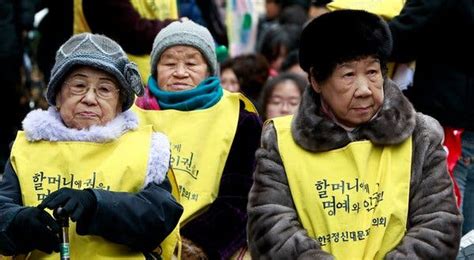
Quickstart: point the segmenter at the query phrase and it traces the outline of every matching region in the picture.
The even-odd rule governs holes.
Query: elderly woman
[[[60,227],[45,209],[62,208],[72,221],[70,236],[70,256],[74,259],[98,259],[102,257],[113,259],[143,259],[150,255],[162,254],[169,257],[173,252],[177,237],[171,236],[161,243],[175,228],[183,210],[170,194],[170,183],[167,179],[169,160],[169,142],[163,134],[152,132],[151,126],[139,128],[137,116],[130,110],[135,94],[143,94],[143,87],[135,64],[130,62],[118,44],[104,36],[91,34],[79,34],[71,38],[58,50],[47,91],[47,98],[50,108],[46,111],[37,110],[29,113],[23,122],[24,131],[19,132],[13,146],[10,159],[0,184],[0,253],[6,255],[30,254],[31,259],[55,258],[53,251],[58,252]]]
[[[437,121],[430,117],[414,111],[413,107],[392,82],[386,78],[386,61],[391,49],[391,35],[385,22],[377,16],[363,11],[342,10],[322,15],[311,22],[303,31],[300,49],[300,65],[309,74],[310,84],[303,95],[301,105],[295,115],[275,119],[265,126],[262,136],[262,146],[257,152],[257,166],[254,183],[249,196],[249,219],[248,228],[250,249],[253,258],[300,259],[453,259],[457,254],[462,219],[456,206],[452,185],[446,166],[446,154],[442,147],[443,133]],[[324,41],[314,39],[314,35],[324,35]]]
[[[172,155],[171,162],[179,187],[184,213],[180,221],[183,240],[183,258],[200,256],[212,259],[227,259],[246,243],[246,207],[248,195],[252,181],[252,174],[254,167],[254,153],[258,147],[261,131],[261,122],[252,104],[240,94],[224,91],[218,78],[218,66],[213,38],[207,29],[188,20],[174,22],[162,30],[156,37],[151,55],[152,70],[144,97],[137,99],[136,109],[142,124],[153,124],[156,130],[162,131],[170,138]]]

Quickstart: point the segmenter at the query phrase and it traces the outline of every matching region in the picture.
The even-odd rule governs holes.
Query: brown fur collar
[[[400,143],[411,135],[415,127],[415,111],[411,103],[403,95],[396,85],[391,80],[385,80],[384,89],[384,101],[381,109],[375,118],[369,122],[358,127],[351,132],[348,132],[330,120],[320,114],[320,97],[311,87],[307,87],[303,95],[299,109],[295,115],[292,124],[292,134],[295,141],[298,145],[307,150],[314,152],[320,152],[340,148],[345,146],[350,142],[360,140],[369,140],[376,144],[387,145]]]

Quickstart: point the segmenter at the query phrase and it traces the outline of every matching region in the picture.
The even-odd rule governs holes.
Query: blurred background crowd
[[[456,177],[461,187],[457,191],[458,199],[462,193],[466,193],[465,214],[472,214],[472,195],[474,189],[473,154],[473,115],[472,100],[474,89],[473,69],[469,62],[473,59],[472,40],[468,39],[473,30],[474,13],[472,0],[466,0],[454,3],[446,0],[368,1],[346,0],[160,0],[150,1],[145,5],[133,0],[0,0],[0,79],[3,99],[0,103],[5,114],[0,130],[0,168],[6,162],[11,145],[26,113],[34,109],[47,107],[44,94],[57,49],[72,35],[85,31],[107,35],[119,43],[122,47],[139,66],[142,78],[147,80],[149,71],[149,57],[156,34],[170,23],[182,17],[186,17],[208,28],[215,40],[222,86],[232,92],[241,92],[251,100],[258,110],[262,120],[295,113],[309,78],[299,65],[298,47],[300,35],[305,24],[323,13],[345,8],[364,9],[380,15],[389,21],[394,43],[393,62],[389,67],[389,75],[412,101],[417,109],[436,118],[445,129],[450,173],[455,172],[455,167],[462,167]],[[465,231],[472,229],[473,215],[468,215],[465,221]],[[325,35],[313,35],[323,41]],[[471,205],[468,210],[466,203]]]
[[[228,1],[222,0],[201,0],[155,1],[158,12],[145,16],[139,6],[128,0],[95,2],[90,0],[2,0],[0,6],[1,15],[0,20],[0,78],[5,97],[2,107],[4,111],[9,111],[2,125],[0,135],[0,164],[2,168],[8,156],[10,143],[14,140],[17,130],[21,129],[21,121],[30,110],[47,107],[44,96],[57,49],[72,35],[86,30],[106,35],[117,41],[128,54],[137,58],[142,78],[146,80],[149,69],[141,68],[140,57],[144,56],[144,67],[149,61],[145,60],[151,51],[154,37],[160,30],[171,22],[182,17],[186,17],[208,28],[214,37],[218,59],[221,64],[220,75],[224,87],[233,92],[243,92],[262,111],[261,118],[292,113],[298,105],[300,96],[307,79],[304,71],[299,67],[297,50],[299,38],[303,25],[326,9],[327,1],[291,0]]]

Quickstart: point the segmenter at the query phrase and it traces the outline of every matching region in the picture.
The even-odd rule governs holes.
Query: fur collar
[[[27,140],[32,142],[41,140],[50,141],[78,141],[104,143],[112,141],[118,138],[128,131],[134,130],[138,128],[138,118],[130,109],[120,114],[110,122],[103,126],[93,126],[88,129],[77,130],[66,127],[62,121],[59,113],[53,106],[47,110],[34,110],[27,115],[23,122],[23,127]],[[165,179],[169,164],[170,156],[170,148],[168,138],[164,135],[160,133],[153,133],[151,143],[151,148],[147,165],[146,178],[144,184],[144,188],[150,183],[155,183],[160,184]]]
[[[320,97],[312,88],[307,87],[305,91],[299,108],[292,123],[292,134],[295,141],[298,145],[307,150],[314,152],[319,152],[326,151],[343,147],[352,141],[363,140],[371,140],[374,144],[385,145],[397,144],[410,137],[415,127],[415,111],[412,105],[403,95],[396,85],[391,80],[385,80],[384,89],[384,101],[382,107],[376,116],[369,122],[360,126],[352,131],[348,132],[332,121],[323,116],[320,112]]]
[[[103,143],[112,141],[118,138],[126,132],[130,130],[135,130],[138,126],[138,118],[130,109],[120,114],[110,122],[103,126],[93,126],[88,129],[81,129],[81,130],[69,128],[63,123],[59,113],[54,107],[51,107],[47,110],[35,110],[30,112],[23,121],[23,127],[27,140],[32,141],[46,140],[47,141],[75,141],[96,142]]]

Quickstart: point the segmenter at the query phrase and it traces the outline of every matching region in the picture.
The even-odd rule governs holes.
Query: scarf
[[[183,111],[189,111],[208,108],[213,106],[220,100],[223,95],[223,90],[217,77],[209,77],[202,81],[199,85],[192,89],[175,92],[164,91],[160,89],[154,77],[150,76],[148,82],[148,87],[150,91],[156,98],[161,109],[173,109]]]

